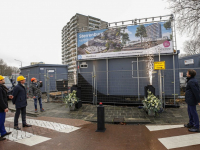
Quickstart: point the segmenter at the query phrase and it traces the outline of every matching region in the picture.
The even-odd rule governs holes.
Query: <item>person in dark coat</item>
[[[189,123],[184,125],[185,127],[189,128],[189,131],[192,132],[199,132],[199,119],[198,114],[196,110],[196,105],[200,105],[200,99],[199,90],[199,86],[197,80],[195,79],[196,73],[196,71],[194,70],[188,70],[187,73],[187,84],[185,94],[185,100],[188,105],[188,109]]]
[[[35,109],[35,113],[39,112],[37,110],[37,101],[39,101],[40,107],[40,111],[43,112],[44,112],[44,110],[42,106],[42,100],[41,96],[42,98],[42,93],[40,89],[41,88],[43,84],[42,85],[42,81],[40,81],[38,82],[36,78],[31,78],[31,82],[30,86],[29,90],[30,88],[30,95],[33,97],[34,101]]]
[[[22,77],[24,76],[19,76],[17,79],[18,83],[19,84],[15,86],[13,90],[13,94],[14,98],[13,97],[12,101],[16,108],[16,111],[14,121],[14,129],[18,130],[22,130],[18,127],[18,121],[20,113],[21,111],[22,121],[23,127],[31,127],[31,125],[27,124],[26,121],[26,113],[27,99],[27,95],[25,87],[26,78]]]
[[[5,140],[4,136],[5,137],[7,135],[11,134],[11,132],[7,132],[5,129],[4,123],[5,123],[6,112],[8,112],[8,104],[7,100],[10,99],[11,99],[14,97],[11,95],[8,96],[8,88],[4,85],[5,83],[4,77],[0,75],[0,135],[1,133],[0,141]]]

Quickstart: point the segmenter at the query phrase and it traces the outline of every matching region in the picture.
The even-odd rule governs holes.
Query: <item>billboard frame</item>
[[[175,22],[174,15],[172,14],[169,15],[153,17],[144,18],[128,20],[124,21],[120,21],[116,22],[108,23],[107,28],[100,28],[99,30],[93,29],[83,30],[84,27],[76,29],[76,60],[77,62],[87,60],[94,60],[105,59],[122,58],[135,57],[139,57],[148,56],[146,55],[139,55],[123,56],[107,57],[97,58],[85,59],[79,60],[78,57],[78,33],[81,33],[93,31],[97,31],[105,29],[120,28],[126,28],[127,26],[140,25],[152,23],[164,22],[169,21],[171,22],[172,38],[172,46],[174,51],[171,53],[169,54],[177,54],[176,34],[175,29]],[[152,54],[152,56],[156,56],[159,54]],[[163,55],[169,55],[167,54],[160,54]]]

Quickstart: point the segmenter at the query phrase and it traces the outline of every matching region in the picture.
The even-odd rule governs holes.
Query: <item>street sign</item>
[[[190,59],[188,60],[184,60],[184,63],[185,65],[194,64],[194,59]]]
[[[165,61],[160,61],[158,62],[154,62],[154,70],[165,70]]]

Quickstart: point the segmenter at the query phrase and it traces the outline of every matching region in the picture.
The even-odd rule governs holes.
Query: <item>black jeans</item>
[[[199,119],[198,114],[196,110],[196,105],[188,105],[188,109],[189,121],[190,125],[192,125],[199,129]]]
[[[26,107],[22,107],[24,108],[17,108],[16,111],[14,121],[14,126],[18,126],[18,121],[20,113],[21,111],[22,120],[22,124],[25,125],[26,123]]]

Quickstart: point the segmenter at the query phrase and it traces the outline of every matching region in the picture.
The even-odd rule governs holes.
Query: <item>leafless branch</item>
[[[176,23],[177,29],[178,29],[180,33],[185,33],[190,36],[193,38],[191,39],[197,39],[200,33],[200,27],[199,29],[200,21],[200,0],[166,0],[168,1],[170,5],[169,7],[175,15],[176,19]]]

